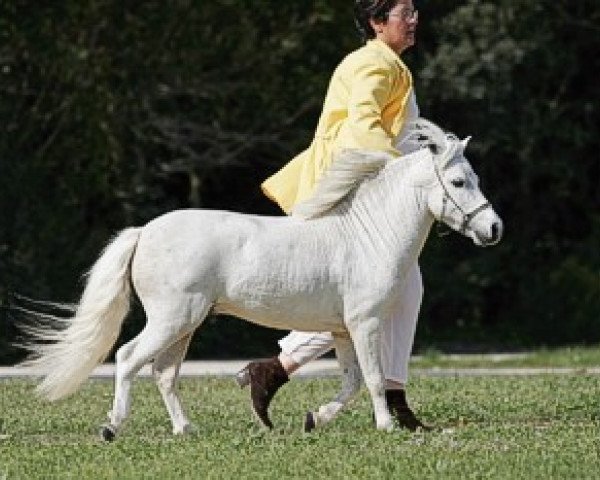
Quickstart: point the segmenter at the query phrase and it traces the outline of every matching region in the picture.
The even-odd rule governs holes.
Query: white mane
[[[341,201],[361,183],[367,178],[378,174],[385,164],[395,158],[391,155],[383,152],[349,149],[343,151],[337,156],[328,170],[319,182],[313,195],[307,200],[299,204],[293,208],[292,215],[306,219],[314,218],[328,211]]]
[[[387,164],[396,158],[391,155],[381,151],[373,151],[353,149],[348,149],[340,152],[319,182],[312,197],[294,207],[291,215],[305,219],[310,219],[324,214],[342,201],[364,181],[377,175],[383,170]],[[443,165],[454,156],[457,146],[461,144],[453,134],[447,134],[430,121],[420,118],[409,124],[408,133],[397,145],[399,150],[406,152],[412,152],[424,148],[430,148],[434,154],[434,158]]]

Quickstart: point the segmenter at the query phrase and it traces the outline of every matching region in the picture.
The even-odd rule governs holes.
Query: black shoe
[[[392,416],[399,427],[414,432],[421,428],[424,431],[431,431],[432,427],[423,424],[415,415],[408,405],[406,398],[406,394],[404,390],[386,390],[385,395],[388,407]]]
[[[268,409],[272,399],[279,388],[289,380],[288,375],[277,356],[269,359],[251,362],[236,375],[237,382],[242,388],[249,383],[252,403],[252,408],[256,416],[265,427],[272,429],[273,425],[268,414]]]

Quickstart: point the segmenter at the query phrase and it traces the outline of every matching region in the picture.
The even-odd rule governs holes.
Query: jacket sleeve
[[[356,145],[360,148],[375,150],[382,150],[393,155],[397,156],[401,153],[394,146],[394,137],[383,128],[382,121],[382,112],[389,98],[393,84],[392,73],[389,66],[382,62],[378,62],[374,58],[362,63],[355,69],[352,82],[348,110],[348,125]]]

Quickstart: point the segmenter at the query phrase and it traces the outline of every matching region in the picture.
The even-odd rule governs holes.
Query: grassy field
[[[529,377],[414,378],[409,392],[413,405],[426,421],[442,429],[434,433],[378,432],[372,428],[370,404],[365,389],[347,411],[325,429],[311,435],[300,432],[305,411],[334,396],[339,380],[294,380],[277,395],[273,411],[276,431],[266,433],[258,428],[249,412],[247,393],[238,389],[231,379],[183,379],[181,386],[183,401],[199,433],[185,438],[172,437],[167,415],[154,384],[145,378],[137,381],[134,388],[133,413],[121,436],[112,444],[103,444],[96,434],[112,399],[112,382],[99,380],[89,381],[81,391],[71,398],[52,405],[33,398],[30,380],[0,380],[0,416],[3,421],[0,433],[0,479],[106,479],[152,478],[163,479],[286,479],[369,479],[390,478],[455,479],[486,478],[577,479],[600,478],[600,377],[587,375],[544,375]]]
[[[473,354],[447,355],[435,350],[428,350],[414,357],[411,361],[411,367],[416,368],[519,368],[525,367],[572,368],[600,367],[600,346],[590,347],[580,346],[549,349],[541,349],[520,353],[515,353],[507,355]]]

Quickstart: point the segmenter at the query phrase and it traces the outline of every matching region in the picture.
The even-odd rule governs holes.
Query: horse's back
[[[153,277],[158,272],[167,277],[173,276],[176,284],[179,288],[190,288],[190,283],[197,282],[196,276],[210,274],[217,278],[226,278],[231,270],[239,267],[241,263],[254,262],[259,258],[265,263],[269,263],[275,268],[274,262],[283,256],[275,250],[289,251],[288,245],[296,243],[299,220],[288,217],[250,215],[227,211],[195,209],[173,211],[156,218],[143,227],[133,264],[134,281],[141,282],[143,277]]]
[[[138,244],[132,267],[132,274],[136,290],[180,290],[191,291],[204,288],[203,281],[207,276],[213,279],[209,282],[214,288],[215,280],[221,276],[224,265],[257,230],[261,229],[268,217],[250,216],[226,211],[190,209],[174,211],[156,218],[144,226]]]

